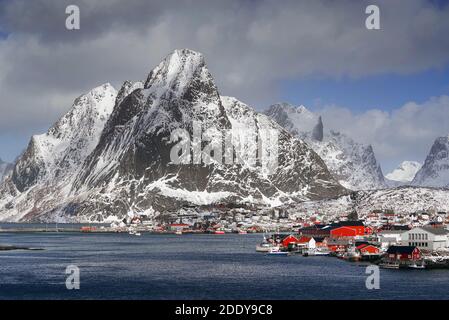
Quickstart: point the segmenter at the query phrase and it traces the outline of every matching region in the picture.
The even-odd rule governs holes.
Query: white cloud
[[[423,163],[436,137],[449,135],[449,96],[441,96],[432,98],[421,104],[410,102],[391,112],[374,109],[357,114],[346,108],[337,106],[324,106],[316,111],[322,114],[325,127],[331,129],[345,133],[357,140],[364,143],[373,145],[377,157],[380,161],[385,172],[389,172],[404,160],[413,160]]]

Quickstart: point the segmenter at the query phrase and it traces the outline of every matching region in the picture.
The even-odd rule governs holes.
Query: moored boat
[[[288,253],[287,251],[281,251],[279,247],[273,247],[265,254],[270,255],[281,255],[285,256],[289,254]]]
[[[399,263],[393,262],[384,262],[379,264],[379,267],[387,269],[399,269],[400,265]]]
[[[408,264],[408,268],[415,269],[426,269],[426,267],[424,263],[418,264],[419,263],[414,263],[409,265]]]
[[[262,243],[256,246],[256,252],[269,252],[271,248],[277,247],[278,249],[278,246],[274,246],[273,244],[267,243]]]

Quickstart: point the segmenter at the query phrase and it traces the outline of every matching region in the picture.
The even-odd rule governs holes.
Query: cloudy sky
[[[261,111],[274,102],[284,101],[304,105],[323,114],[326,127],[347,133],[359,141],[372,144],[386,174],[402,160],[423,161],[435,137],[449,134],[449,5],[444,1],[407,0],[359,1],[297,1],[263,1],[249,0],[207,1],[69,0],[0,0],[0,157],[11,162],[25,147],[31,134],[44,132],[60,116],[69,109],[74,98],[96,86],[109,81],[118,89],[123,81],[144,79],[149,71],[172,50],[185,47],[202,52],[222,94],[235,96]],[[70,31],[65,28],[65,7],[70,4],[78,5],[81,12],[81,30]],[[365,25],[365,9],[370,3],[380,6],[381,30],[366,30]]]

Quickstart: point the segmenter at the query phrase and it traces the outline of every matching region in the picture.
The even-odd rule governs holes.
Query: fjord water
[[[255,246],[261,239],[261,234],[243,235],[232,234],[222,235],[159,235],[143,234],[139,237],[123,233],[110,234],[49,232],[31,233],[0,233],[0,244],[42,248],[42,251],[0,251],[0,299],[449,299],[449,270],[380,270],[380,290],[367,290],[365,286],[365,265],[350,263],[332,257],[269,256],[255,252]],[[67,290],[65,286],[66,275],[65,270],[68,265],[77,265],[80,269],[80,290]]]

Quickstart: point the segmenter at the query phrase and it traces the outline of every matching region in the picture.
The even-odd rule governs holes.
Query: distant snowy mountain
[[[284,128],[294,135],[298,135],[302,138],[307,138],[308,134],[312,132],[318,121],[319,117],[315,114],[302,105],[297,107],[292,105],[288,103],[278,103],[270,106],[264,113],[271,118]]]
[[[0,185],[0,220],[21,221],[102,221],[108,217],[120,219],[131,210],[142,213],[161,211],[173,212],[186,205],[201,205],[219,203],[240,203],[275,206],[298,201],[336,197],[349,192],[332,177],[323,161],[307,144],[293,136],[269,118],[234,98],[221,97],[202,55],[192,50],[175,50],[152,70],[145,81],[125,82],[118,93],[109,85],[104,85],[77,99],[72,109],[45,134],[33,137],[27,149],[15,165],[12,176]],[[193,136],[193,122],[200,123],[203,129],[223,137],[230,137],[235,145],[249,137],[247,131],[259,133],[268,131],[276,133],[278,140],[275,144],[261,135],[257,143],[246,147],[257,150],[260,145],[269,153],[278,147],[278,165],[273,172],[267,172],[240,155],[238,149],[230,155],[237,160],[231,163],[224,162],[177,164],[172,162],[170,155],[176,141],[172,141],[171,133],[180,128]],[[193,140],[191,148],[197,148]],[[200,143],[199,147],[206,147],[205,143]]]
[[[269,107],[265,113],[275,121],[293,134],[298,136],[306,141],[321,158],[323,159],[330,171],[343,186],[352,190],[363,190],[384,188],[387,186],[381,169],[376,159],[373,148],[356,142],[346,135],[332,131],[325,133],[323,123],[321,117],[313,113],[303,106],[296,107],[286,103],[279,103]]]
[[[411,184],[418,186],[439,187],[445,187],[449,186],[449,135],[444,137],[440,137],[436,139],[421,169],[416,174]]]
[[[0,182],[2,182],[10,173],[12,171],[13,165],[9,163],[5,162],[0,158]]]
[[[418,162],[414,161],[403,161],[398,167],[391,172],[386,175],[386,178],[393,183],[397,183],[397,185],[406,184],[408,184],[412,182],[416,174],[420,169],[423,165]]]

